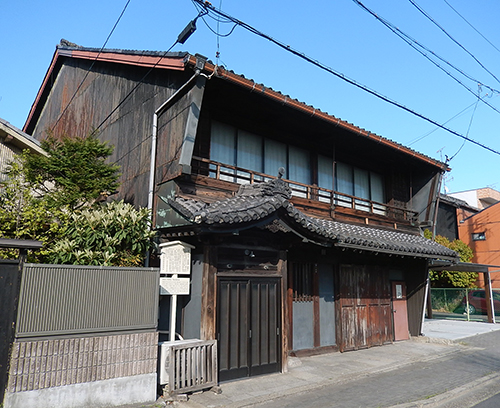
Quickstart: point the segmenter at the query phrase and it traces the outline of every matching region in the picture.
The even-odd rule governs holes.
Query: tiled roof
[[[270,224],[277,219],[285,223],[287,227],[314,242],[348,248],[359,249],[366,251],[396,254],[410,256],[432,258],[457,258],[457,253],[435,242],[418,235],[398,231],[351,224],[311,217],[296,209],[290,201],[291,195],[288,185],[282,179],[276,179],[266,183],[242,186],[240,190],[234,197],[208,204],[200,201],[178,197],[168,202],[177,211],[194,224],[206,227],[212,231],[234,229],[245,229],[255,225]]]

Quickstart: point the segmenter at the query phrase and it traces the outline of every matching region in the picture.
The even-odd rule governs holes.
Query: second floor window
[[[210,159],[220,163],[267,175],[277,176],[279,167],[285,168],[285,179],[305,185],[317,184],[320,188],[367,200],[384,204],[385,198],[383,176],[377,173],[362,169],[340,162],[334,163],[333,158],[320,154],[316,155],[317,171],[313,172],[310,151],[245,131],[224,123],[212,121],[211,133]],[[249,182],[248,174],[229,168],[221,168],[220,179],[244,184]],[[348,197],[337,195],[336,200],[336,205],[354,208],[365,211],[372,211],[365,201],[354,202]],[[294,196],[306,196],[306,188],[299,185],[294,185]],[[330,201],[327,196],[319,194],[319,201]],[[260,182],[264,178],[258,175],[254,178]],[[313,180],[313,173],[317,173],[316,180]]]
[[[269,175],[277,176],[279,167],[285,168],[285,178],[290,180],[309,185],[311,181],[311,165],[309,152],[303,149],[270,139],[264,138],[258,135],[238,129],[233,126],[214,121],[211,130],[211,136],[210,159],[225,164]],[[244,179],[238,176],[237,172],[226,169],[221,179],[237,182],[244,183]]]

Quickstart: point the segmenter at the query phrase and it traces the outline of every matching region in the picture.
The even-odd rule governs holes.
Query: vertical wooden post
[[[281,306],[282,310],[281,317],[281,350],[282,372],[288,372],[288,353],[290,349],[291,341],[290,333],[291,319],[291,312],[289,298],[290,294],[287,255],[286,251],[280,251],[280,257],[278,265],[278,271],[281,276],[282,288],[281,299]]]
[[[200,335],[202,340],[211,340],[216,339],[216,276],[217,266],[216,247],[209,245],[205,245],[204,250],[204,259],[202,283],[202,303],[201,320]]]
[[[485,288],[487,315],[488,323],[495,323],[494,305],[493,304],[492,290],[490,276],[489,271],[483,273]]]

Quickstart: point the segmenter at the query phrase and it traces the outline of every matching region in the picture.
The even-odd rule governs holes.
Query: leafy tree
[[[430,274],[431,285],[434,287],[451,287],[466,288],[475,287],[475,283],[478,277],[476,272],[444,271],[432,271],[431,269]],[[451,241],[445,237],[437,235],[434,240],[438,243],[451,249],[458,253],[461,262],[470,262],[473,257],[473,250],[465,243],[458,239]],[[426,238],[431,239],[432,235],[431,231],[427,230],[423,233]]]
[[[23,164],[29,152],[25,151],[11,163],[6,173],[8,177],[6,181],[0,183],[0,237],[16,239],[31,239],[43,242],[44,246],[50,245],[59,236],[62,225],[67,221],[68,213],[65,209],[51,206],[26,180]],[[0,251],[0,258],[12,259],[17,258],[17,251],[5,249]],[[30,251],[28,261],[33,262],[41,262],[40,254],[34,254]]]
[[[150,226],[150,212],[146,209],[137,209],[123,202],[100,203],[96,201],[103,193],[115,190],[118,185],[118,166],[104,162],[114,150],[91,135],[84,139],[66,137],[59,140],[49,136],[41,145],[49,152],[50,157],[36,156],[26,151],[11,163],[7,172],[7,180],[0,184],[0,237],[38,240],[44,243],[43,249],[37,253],[29,255],[29,262],[103,265],[136,266],[141,264],[145,252],[150,248],[153,235]],[[15,251],[1,250],[0,258],[17,258]]]
[[[155,234],[150,228],[150,213],[148,209],[144,208],[137,210],[131,205],[120,201],[114,201],[94,208],[72,213],[61,235],[63,237],[54,244],[47,253],[47,260],[51,263],[96,265],[137,266],[141,264],[144,253],[150,246],[151,240]]]
[[[84,138],[77,137],[73,138],[65,136],[60,139],[50,135],[41,142],[41,147],[47,152],[49,156],[37,155],[24,155],[24,171],[26,179],[31,185],[42,191],[49,205],[58,208],[67,206],[73,210],[93,203],[102,195],[115,191],[118,186],[118,165],[106,163],[106,159],[112,154],[114,148],[98,140],[96,134],[92,133]]]

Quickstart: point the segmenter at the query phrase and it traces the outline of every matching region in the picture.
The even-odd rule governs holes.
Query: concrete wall
[[[14,342],[10,364],[9,379],[4,402],[4,408],[15,408],[25,406],[36,406],[40,408],[65,407],[66,408],[115,406],[124,404],[153,402],[156,398],[156,374],[158,341],[156,332],[113,335],[94,337],[23,341]]]

